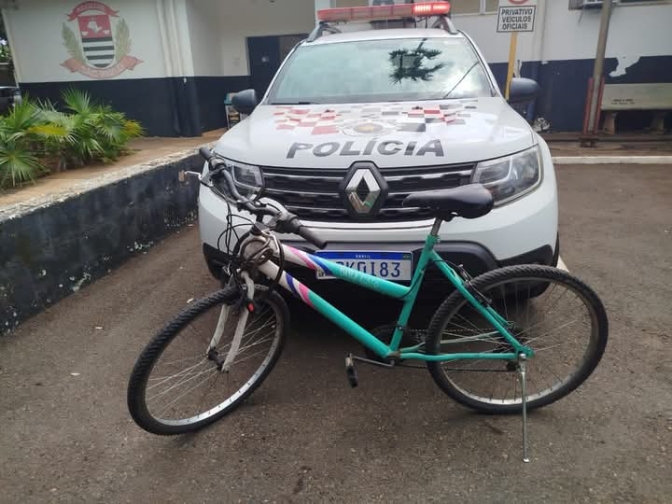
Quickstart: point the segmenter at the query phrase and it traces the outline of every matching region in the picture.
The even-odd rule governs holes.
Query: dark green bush
[[[109,106],[93,103],[87,92],[68,90],[62,94],[64,111],[58,111],[51,102],[35,102],[27,98],[13,107],[9,114],[0,118],[0,187],[15,187],[50,172],[67,170],[71,168],[114,161],[126,152],[129,140],[143,135],[143,130],[138,122],[127,119],[124,114],[113,110]]]

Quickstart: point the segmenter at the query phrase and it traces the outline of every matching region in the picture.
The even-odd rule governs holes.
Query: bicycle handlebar
[[[311,243],[319,249],[324,249],[328,244],[313,231],[309,228],[306,227],[301,224],[298,229],[296,233],[307,241]]]
[[[326,248],[326,242],[310,229],[304,226],[296,215],[289,213],[285,213],[260,203],[256,203],[240,194],[235,185],[232,175],[227,170],[223,162],[212,161],[214,157],[211,151],[206,147],[201,147],[198,152],[208,163],[210,169],[206,175],[201,178],[201,183],[205,185],[216,193],[219,193],[210,181],[216,176],[221,174],[231,195],[235,198],[236,204],[239,210],[244,210],[259,217],[268,216],[277,219],[275,230],[282,233],[292,233],[300,236],[320,249]]]
[[[211,151],[207,148],[207,147],[203,146],[199,149],[199,154],[208,162],[210,162],[213,156]]]

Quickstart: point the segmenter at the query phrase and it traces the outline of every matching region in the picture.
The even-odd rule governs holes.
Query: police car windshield
[[[332,43],[300,46],[285,64],[269,92],[268,99],[269,104],[323,103],[366,103],[384,101],[417,101],[450,98],[471,98],[492,96],[492,89],[483,67],[473,49],[464,38],[405,38]]]

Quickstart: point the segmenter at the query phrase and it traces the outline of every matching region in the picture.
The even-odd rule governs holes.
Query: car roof
[[[395,28],[391,29],[370,29],[325,35],[318,38],[312,42],[303,42],[307,45],[317,45],[335,43],[374,40],[417,38],[449,38],[460,39],[465,37],[461,33],[451,34],[445,30],[438,28]]]

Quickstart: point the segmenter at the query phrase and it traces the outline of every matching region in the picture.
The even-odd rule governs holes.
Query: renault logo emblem
[[[361,168],[356,170],[346,187],[346,195],[353,209],[359,214],[369,214],[380,195],[380,187],[370,170],[366,168]]]
[[[353,165],[340,186],[344,204],[352,219],[361,220],[372,219],[377,215],[387,195],[388,188],[385,181],[374,164],[369,162],[360,162]]]

